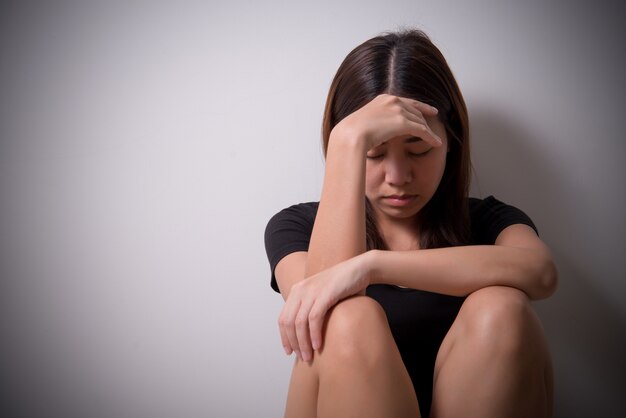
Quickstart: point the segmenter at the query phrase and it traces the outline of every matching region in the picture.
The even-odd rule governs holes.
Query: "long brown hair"
[[[439,110],[438,117],[445,127],[449,147],[444,174],[437,190],[429,202],[420,211],[417,218],[420,234],[420,248],[433,248],[462,245],[469,243],[469,210],[467,200],[471,169],[469,139],[469,124],[466,105],[453,75],[445,59],[439,50],[421,30],[408,30],[378,36],[363,43],[350,52],[339,67],[330,88],[325,108],[322,132],[323,149],[326,156],[331,131],[337,123],[372,100],[378,95],[385,93],[414,99],[433,105]],[[388,249],[378,230],[371,204],[366,200],[366,232],[368,249]]]

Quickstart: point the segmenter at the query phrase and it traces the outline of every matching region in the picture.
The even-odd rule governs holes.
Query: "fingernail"
[[[302,360],[302,356],[300,351],[296,349],[297,350],[294,350],[298,359]]]
[[[302,354],[302,358],[305,362],[309,362],[311,359],[311,355],[307,352],[303,352]]]
[[[284,350],[286,354],[286,355],[290,355],[292,352],[292,350],[287,346],[283,346]]]
[[[432,110],[436,113],[438,113],[438,109],[436,107],[432,106],[431,105]]]
[[[313,340],[312,343],[313,350],[318,350],[320,348],[320,344],[318,340]]]

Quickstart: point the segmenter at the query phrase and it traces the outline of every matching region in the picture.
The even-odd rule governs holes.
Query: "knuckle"
[[[402,125],[408,125],[409,122],[400,112],[393,117],[395,123]]]
[[[312,322],[318,321],[320,318],[320,313],[316,311],[311,311],[308,316],[309,321]]]
[[[281,315],[278,320],[278,322],[279,326],[284,327],[285,327],[289,326],[291,322],[286,316],[282,315]]]
[[[385,94],[384,97],[384,103],[389,106],[393,106],[398,105],[400,101],[398,97],[393,95]]]
[[[308,319],[305,317],[298,317],[297,319],[296,317],[295,323],[296,327],[301,328],[307,325],[308,323]]]
[[[302,286],[302,282],[298,282],[294,284],[293,284],[290,291],[290,295],[298,294]]]

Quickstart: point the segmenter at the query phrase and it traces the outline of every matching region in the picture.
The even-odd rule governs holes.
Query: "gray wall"
[[[0,12],[0,298],[0,381],[2,408],[27,417],[275,417],[281,415],[292,360],[282,354],[276,323],[282,299],[271,291],[262,238],[266,222],[273,213],[292,203],[318,199],[324,166],[318,142],[323,104],[334,71],[350,49],[373,35],[405,25],[423,28],[443,50],[466,96],[472,122],[477,179],[473,195],[495,195],[526,210],[538,225],[543,239],[553,248],[562,275],[559,293],[537,304],[555,357],[557,417],[626,416],[622,397],[625,386],[626,316],[624,189],[626,151],[622,131],[625,107],[624,7],[614,2],[475,1],[471,2],[382,1],[250,2],[99,2],[14,2]]]

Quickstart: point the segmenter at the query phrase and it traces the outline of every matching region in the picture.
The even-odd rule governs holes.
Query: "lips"
[[[396,194],[383,197],[384,201],[393,206],[405,206],[413,202],[417,197],[417,195],[405,194]]]

